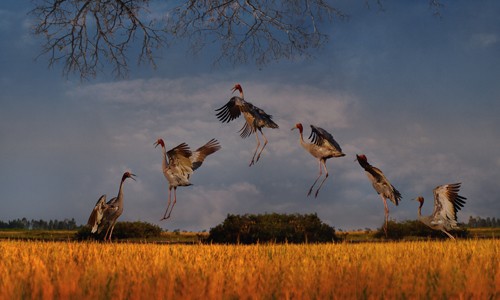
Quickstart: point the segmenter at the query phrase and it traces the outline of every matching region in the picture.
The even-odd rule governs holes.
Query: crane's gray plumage
[[[272,119],[272,116],[268,114],[263,110],[244,100],[244,96],[242,88],[240,84],[236,84],[231,91],[239,90],[240,96],[234,96],[223,106],[217,109],[216,117],[223,123],[227,123],[237,118],[238,118],[242,113],[246,121],[243,126],[239,131],[242,138],[245,138],[255,133],[257,142],[257,146],[255,150],[251,161],[250,166],[259,160],[261,154],[268,142],[268,141],[261,129],[265,127],[272,128],[280,128]],[[257,132],[258,130],[264,138],[264,144],[258,154],[256,159],[255,159],[260,143],[260,142]]]
[[[137,176],[129,172],[125,172],[122,177],[119,189],[118,195],[106,203],[106,195],[102,195],[96,203],[92,211],[87,223],[91,228],[91,233],[101,233],[104,228],[107,228],[104,240],[108,240],[111,241],[112,233],[117,220],[123,212],[123,185],[124,181],[128,178],[135,180],[132,176]]]
[[[156,148],[159,144],[162,148],[162,171],[169,183],[169,191],[167,208],[163,217],[161,220],[168,219],[176,202],[176,190],[178,186],[187,186],[191,185],[190,178],[193,172],[200,167],[207,156],[219,150],[221,147],[217,140],[212,139],[204,145],[192,152],[186,143],[182,143],[167,152],[165,148],[165,144],[162,139],[158,139],[155,143]],[[171,190],[174,189],[174,199],[171,207]]]
[[[440,230],[446,234],[452,239],[456,239],[447,231],[449,230],[458,229],[457,220],[457,212],[464,206],[466,198],[458,194],[460,189],[461,183],[456,183],[452,184],[447,184],[438,186],[433,190],[434,198],[434,212],[429,216],[422,216],[421,211],[424,201],[423,197],[419,196],[416,200],[420,202],[418,210],[418,218],[420,222],[435,230]]]
[[[389,181],[385,176],[381,170],[369,164],[365,155],[361,154],[362,155],[356,155],[357,160],[361,166],[365,171],[368,177],[371,182],[373,187],[383,200],[385,213],[385,220],[384,231],[387,237],[387,229],[389,210],[387,204],[386,199],[388,199],[397,206],[402,198],[401,194]]]
[[[311,133],[309,138],[313,143],[308,143],[304,141],[303,136],[303,127],[301,123],[297,123],[293,129],[299,129],[300,139],[300,143],[304,149],[310,153],[313,156],[318,159],[319,165],[319,174],[318,176],[310,188],[308,193],[308,197],[310,195],[315,185],[322,174],[322,166],[324,167],[325,173],[325,177],[316,191],[315,196],[316,197],[323,184],[329,175],[326,165],[326,160],[333,157],[341,157],[345,156],[340,146],[335,140],[332,135],[322,128],[311,125]]]

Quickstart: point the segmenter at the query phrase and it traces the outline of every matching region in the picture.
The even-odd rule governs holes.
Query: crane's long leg
[[[266,137],[263,132],[259,129],[260,133],[261,131],[262,136],[264,139],[264,144],[257,156],[256,163],[259,159],[261,154],[266,146],[268,142],[267,138]]]
[[[326,161],[324,160],[320,160],[320,167],[321,169],[321,165],[322,163],[325,170],[325,177],[322,181],[320,185],[316,191],[315,195],[315,199],[317,197],[318,193],[322,186],[324,182],[325,182],[329,175],[326,165]]]
[[[453,240],[456,240],[455,237],[445,230],[443,229],[440,230],[449,236],[447,237],[449,237]]]
[[[166,217],[169,210],[169,209],[171,202],[171,192],[172,188],[170,187],[169,186],[168,200],[167,207],[164,215],[162,219],[159,220],[161,221],[166,219],[169,217]],[[174,190],[175,192],[175,189]]]
[[[313,188],[317,182],[320,177],[322,176],[322,173],[321,160],[319,160],[319,174],[318,176],[310,188],[308,193],[307,195],[308,197],[311,193],[313,189]]]
[[[385,215],[385,219],[384,232],[387,239],[388,236],[387,228],[388,224],[388,219],[389,211],[386,199],[385,198],[381,193],[380,195],[382,199],[384,204]]]
[[[108,240],[107,239],[108,233],[109,233],[112,226],[112,224],[109,224],[104,237],[104,241]]]
[[[257,146],[252,157],[252,159],[249,165],[250,166],[252,166],[254,164],[254,160],[257,153],[257,151],[260,145],[260,140],[259,140],[257,131],[255,131],[255,134],[257,142]]]
[[[174,187],[174,199],[171,207],[170,208],[170,213],[169,211],[168,216],[164,217],[164,219],[166,219],[170,218],[171,213],[176,203],[176,187]]]
[[[111,242],[111,238],[116,222],[116,220],[115,220],[112,225],[110,233],[108,238],[109,242]]]

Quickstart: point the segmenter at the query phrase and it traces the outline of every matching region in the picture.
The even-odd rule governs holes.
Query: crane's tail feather
[[[269,116],[269,119],[267,125],[266,123],[266,127],[273,128],[273,129],[278,128],[280,127],[275,123],[275,122],[271,120],[271,116]]]

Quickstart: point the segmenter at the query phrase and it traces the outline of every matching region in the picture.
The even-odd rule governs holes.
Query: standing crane
[[[176,190],[178,186],[187,186],[192,185],[189,180],[192,173],[201,166],[205,158],[209,155],[217,151],[221,148],[218,141],[214,139],[212,139],[204,145],[192,152],[186,143],[182,143],[167,152],[165,146],[163,139],[159,138],[154,144],[156,148],[159,144],[162,149],[162,167],[163,173],[169,183],[169,191],[167,208],[163,217],[160,221],[170,218],[171,213],[176,203]],[[171,190],[174,189],[174,199],[171,206]]]
[[[311,186],[307,195],[309,196],[318,180],[322,175],[322,166],[326,174],[320,185],[315,193],[315,197],[317,197],[318,193],[326,179],[327,179],[329,175],[326,165],[326,160],[333,157],[341,157],[345,156],[340,146],[334,139],[332,135],[322,128],[311,125],[311,133],[309,138],[313,143],[308,143],[304,141],[303,136],[303,127],[301,123],[298,123],[290,130],[299,129],[300,137],[300,143],[304,148],[307,151],[313,156],[318,159],[319,165],[319,175]]]
[[[421,209],[424,202],[424,198],[420,196],[415,199],[420,202],[418,210],[418,220],[427,226],[434,230],[440,230],[446,234],[452,239],[455,240],[454,236],[449,233],[448,230],[458,229],[457,220],[457,212],[464,206],[466,198],[462,196],[458,195],[461,183],[455,183],[453,184],[447,184],[438,186],[433,190],[434,198],[434,212],[429,216],[421,216]]]
[[[123,185],[124,181],[128,178],[135,180],[133,176],[137,176],[127,171],[123,174],[119,188],[118,195],[106,203],[106,195],[102,195],[97,202],[89,218],[87,223],[91,228],[91,233],[101,233],[104,228],[107,227],[106,233],[103,240],[111,241],[111,237],[117,220],[121,215],[123,211]]]
[[[368,177],[371,182],[373,187],[383,200],[385,213],[385,220],[384,231],[387,238],[387,227],[388,221],[389,211],[386,199],[388,199],[397,206],[402,197],[399,191],[390,183],[381,170],[369,164],[366,155],[362,154],[360,155],[356,155],[357,160],[361,166],[365,170]]]
[[[278,125],[272,120],[272,116],[267,114],[263,110],[244,100],[244,96],[242,88],[240,84],[236,84],[232,89],[233,94],[237,89],[240,93],[240,96],[233,96],[227,104],[216,110],[218,112],[216,115],[219,120],[224,123],[227,123],[237,118],[238,118],[242,113],[246,121],[242,128],[239,130],[241,138],[245,138],[255,133],[257,142],[257,146],[250,162],[249,167],[259,160],[261,154],[268,142],[268,141],[261,129],[265,127],[272,128],[278,128]],[[260,146],[260,142],[257,131],[260,132],[264,140],[264,144],[258,154],[256,160],[255,157]]]

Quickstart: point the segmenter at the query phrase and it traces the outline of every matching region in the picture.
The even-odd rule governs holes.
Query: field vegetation
[[[80,230],[36,230],[14,229],[5,229],[0,231],[0,240],[17,240],[54,241],[74,241],[79,239],[79,234]],[[193,244],[204,243],[208,240],[209,232],[192,232],[176,230],[177,231],[162,231],[159,236],[143,238],[130,238],[116,239],[121,242],[130,242],[179,244]],[[336,234],[341,242],[355,243],[364,242],[372,242],[387,241],[383,238],[380,238],[378,231],[372,230],[360,230],[349,231],[337,231]],[[468,228],[469,238],[476,238],[480,239],[491,238],[500,238],[500,228]],[[413,237],[409,236],[401,240],[406,241],[427,240],[436,239],[429,237]],[[443,233],[441,239],[448,239]],[[86,232],[89,230],[85,229],[82,231]]]
[[[500,241],[491,239],[453,241],[426,241],[367,243],[286,244],[228,245],[177,245],[142,243],[52,242],[8,240],[0,241],[0,299],[39,299],[43,298],[80,299],[230,299],[372,299],[396,298],[401,299],[500,299]]]

